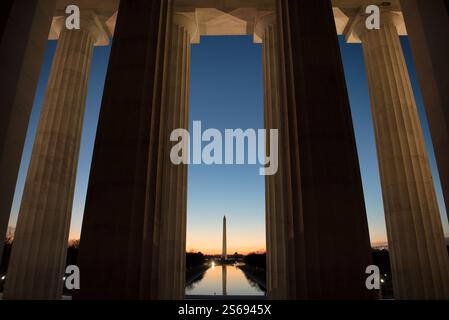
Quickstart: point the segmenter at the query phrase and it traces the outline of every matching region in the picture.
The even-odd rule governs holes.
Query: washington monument
[[[222,253],[222,261],[226,261],[227,259],[227,247],[226,230],[226,216],[224,216],[223,221],[223,236]]]

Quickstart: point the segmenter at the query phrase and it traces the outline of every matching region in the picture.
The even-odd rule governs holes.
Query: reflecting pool
[[[186,287],[186,295],[226,295],[224,296],[233,295],[242,296],[246,295],[255,296],[264,296],[265,294],[262,287],[245,275],[245,273],[237,267],[233,265],[216,265],[213,264],[205,273],[190,284],[190,285]]]

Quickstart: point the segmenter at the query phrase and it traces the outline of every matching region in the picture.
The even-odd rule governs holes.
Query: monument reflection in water
[[[186,287],[186,295],[221,295],[226,296],[228,295],[243,296],[247,295],[252,296],[264,296],[265,292],[263,288],[258,285],[258,284],[247,277],[242,270],[233,265],[226,265],[216,266],[212,264],[211,268],[208,269],[203,276]]]

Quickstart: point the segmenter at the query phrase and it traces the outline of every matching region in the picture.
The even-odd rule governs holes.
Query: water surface
[[[265,294],[262,288],[256,283],[247,277],[240,269],[233,265],[222,266],[220,265],[216,266],[212,265],[204,274],[190,285],[186,287],[186,295],[233,295],[242,296],[246,295],[257,296],[264,296]]]

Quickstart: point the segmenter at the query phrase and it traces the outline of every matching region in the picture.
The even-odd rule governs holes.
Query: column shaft
[[[188,115],[189,34],[184,26],[176,23],[172,25],[172,1],[121,1],[104,93],[88,190],[80,249],[80,267],[83,273],[81,287],[77,299],[181,299],[184,293],[186,200],[187,166],[174,166],[170,159],[170,134],[173,129],[187,128]]]
[[[372,297],[365,287],[365,269],[371,262],[371,250],[359,167],[350,110],[331,1],[306,1],[278,0],[278,16],[280,36],[280,100],[282,120],[280,129],[285,131],[283,139],[288,139],[287,158],[280,165],[290,164],[285,170],[284,180],[273,188],[276,194],[288,193],[288,214],[273,218],[271,222],[285,224],[288,228],[276,228],[277,233],[268,248],[273,251],[279,246],[283,248],[289,263],[294,264],[294,278],[286,278],[284,287],[279,287],[279,297],[318,299],[330,298],[339,299],[360,299]],[[282,200],[275,197],[275,204],[269,205],[279,215]],[[271,256],[271,266],[282,265],[282,257]],[[269,276],[275,272],[271,268]],[[275,254],[284,254],[280,250]]]
[[[56,0],[22,0],[6,1],[2,0],[2,19],[0,25],[0,121],[0,239],[6,234],[21,158],[36,88],[43,59],[54,10],[56,5]],[[0,258],[1,260],[4,243],[1,239],[0,244]],[[8,8],[9,6],[9,15],[3,13]]]
[[[70,31],[64,28],[61,33],[55,55],[34,145],[21,205],[6,283],[4,298],[9,299],[57,299],[61,298],[68,237],[82,130],[88,79],[95,38],[88,30]]]
[[[385,12],[382,17],[381,30],[369,31],[363,28],[361,33],[371,97],[371,102],[385,211],[395,293],[395,297],[401,299],[434,299],[449,298],[449,263],[434,185],[419,117],[407,68],[396,27],[393,20],[393,15]]]
[[[280,86],[279,33],[275,13],[260,18],[257,24],[256,31],[262,40],[263,52],[264,81],[265,125],[266,130],[279,129],[279,169],[277,174],[265,177],[266,193],[266,223],[267,245],[267,288],[270,298],[280,299],[295,295],[296,289],[296,276],[295,269],[297,265],[292,256],[287,256],[289,249],[289,226],[292,226],[292,203],[291,198],[292,194],[289,190],[291,170],[290,163],[288,156],[290,149],[288,134],[288,118],[281,105]],[[270,150],[270,139],[267,139],[267,150]]]
[[[160,249],[160,257],[157,274],[158,281],[157,292],[153,292],[153,297],[160,299],[183,299],[185,291],[185,257],[186,249],[185,245],[186,231],[186,197],[187,181],[185,177],[187,165],[176,165],[171,162],[170,155],[171,147],[176,143],[170,143],[170,135],[174,129],[188,129],[189,83],[190,47],[192,35],[189,20],[180,14],[174,14],[169,49],[169,56],[170,62],[167,74],[167,89],[164,93],[166,98],[162,105],[163,109],[161,125],[162,129],[160,137],[161,152],[160,173],[161,184],[160,189],[160,202],[156,210],[160,215],[159,237]]]
[[[401,0],[401,4],[416,68],[417,70],[433,144],[446,206],[446,210],[449,219],[449,109],[449,64],[447,60],[449,53],[449,42],[443,39],[449,39],[449,16],[448,1],[440,0],[427,1],[411,0]]]

